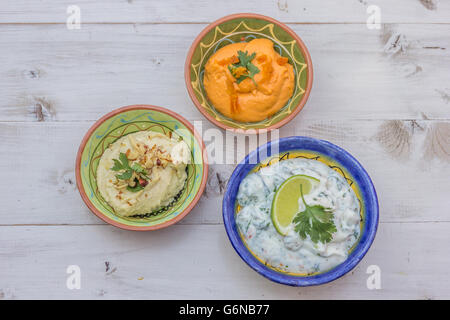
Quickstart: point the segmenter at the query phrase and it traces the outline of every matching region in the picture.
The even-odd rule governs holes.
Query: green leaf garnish
[[[128,180],[132,178],[134,172],[140,177],[146,180],[150,180],[144,167],[143,167],[138,163],[133,163],[130,168],[129,161],[125,153],[120,153],[119,160],[113,158],[114,165],[110,170],[117,171],[123,171],[115,176],[116,178],[122,180]],[[134,178],[136,183],[134,187],[127,186],[127,190],[134,192],[136,192],[145,188],[139,184],[139,179]]]
[[[132,176],[132,170],[130,169],[120,174],[118,174],[115,176],[119,179],[123,180],[127,180],[131,178]]]
[[[303,240],[309,235],[311,240],[315,243],[319,242],[326,243],[331,242],[333,233],[337,231],[336,227],[333,220],[333,214],[331,210],[320,205],[309,206],[305,201],[302,189],[302,185],[300,185],[300,191],[303,202],[305,206],[305,210],[298,213],[293,220],[295,224],[295,230]]]
[[[127,158],[125,153],[120,153],[119,158],[119,160],[115,159],[113,159],[114,163],[114,165],[111,169],[111,170],[116,171],[130,169],[129,162]]]
[[[123,168],[121,162],[116,159],[113,159],[114,163],[114,166],[110,169],[114,171],[119,171]]]
[[[132,170],[138,173],[142,173],[146,171],[145,170],[139,163],[134,163],[131,167]]]
[[[246,66],[256,57],[256,53],[254,53],[250,55],[248,55],[248,51],[244,52],[240,50],[238,52],[238,57],[242,66]]]
[[[138,179],[135,179],[135,185],[134,187],[128,186],[125,188],[129,191],[133,192],[137,192],[144,189],[144,187],[142,187],[139,183]]]
[[[248,51],[244,52],[239,49],[238,54],[239,62],[228,66],[228,68],[232,75],[236,78],[236,81],[239,85],[244,79],[250,78],[256,86],[256,82],[254,79],[255,75],[260,72],[259,68],[254,65],[251,61],[256,57],[256,52],[248,56]],[[246,69],[246,73],[242,74],[237,74],[237,70],[240,66]]]

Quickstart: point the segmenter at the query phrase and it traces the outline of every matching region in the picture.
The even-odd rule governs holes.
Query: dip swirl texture
[[[236,222],[240,232],[247,246],[252,253],[271,266],[286,272],[305,274],[326,271],[345,261],[348,255],[349,250],[359,238],[360,232],[360,204],[354,192],[345,179],[335,171],[323,163],[315,160],[302,159],[296,158],[281,161],[272,165],[262,168],[258,171],[250,174],[241,182],[237,197],[238,204],[242,207],[236,215]],[[280,235],[275,228],[270,217],[273,198],[278,187],[291,176],[300,174],[307,175],[320,180],[320,184],[304,196],[308,205],[320,205],[332,209],[337,232],[333,234],[333,239],[327,243],[313,243],[309,237],[302,239],[294,229],[294,223],[290,225],[286,236]],[[299,212],[305,209],[301,199],[299,199]]]
[[[101,158],[97,170],[97,180],[98,188],[102,196],[119,216],[132,216],[150,213],[170,204],[178,193],[183,189],[187,178],[186,167],[190,160],[190,151],[186,143],[157,132],[141,131],[124,136],[108,146]],[[135,192],[128,190],[127,183],[117,178],[118,171],[113,171],[114,159],[118,159],[121,153],[126,154],[130,165],[137,163],[144,168],[149,179],[145,184],[142,190]]]
[[[206,65],[203,82],[205,90],[210,101],[219,112],[228,117],[241,122],[256,122],[261,121],[273,115],[285,105],[292,95],[294,90],[294,74],[293,67],[288,62],[287,58],[282,57],[273,49],[273,42],[267,39],[255,39],[247,43],[243,42],[228,45],[220,49],[210,57]],[[236,60],[239,51],[246,52],[250,55],[256,53],[255,58],[251,61],[260,71],[254,77],[254,82],[249,77],[238,84],[228,67]]]

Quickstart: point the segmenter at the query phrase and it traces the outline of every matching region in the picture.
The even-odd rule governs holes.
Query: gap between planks
[[[183,22],[184,21],[176,22],[133,22],[82,22],[82,25],[202,25],[206,25],[210,24],[215,21]],[[368,22],[299,22],[279,21],[287,25],[366,25]],[[66,22],[0,22],[0,25],[62,25],[66,25]],[[382,25],[395,25],[399,24],[406,25],[449,25],[450,22],[383,22]]]
[[[22,124],[27,125],[36,123],[37,124],[47,125],[54,124],[61,124],[68,123],[66,124],[77,123],[90,123],[95,122],[100,119],[76,119],[74,120],[54,120],[34,121],[12,120],[0,120],[0,124]],[[413,118],[362,118],[348,119],[354,121],[371,121],[375,122],[392,121],[405,121],[403,122],[412,121],[431,122],[435,122],[450,121],[450,118],[432,118],[428,117],[425,119],[421,117]],[[319,118],[310,118],[306,121],[344,121],[343,119],[338,119],[318,117]],[[207,118],[188,118],[189,121],[207,121]],[[221,128],[215,127],[216,128],[222,130]]]
[[[93,223],[91,224],[0,224],[0,228],[5,227],[71,227],[96,226],[111,227],[111,225],[104,223]],[[416,221],[379,221],[379,224],[422,224],[445,223],[450,223],[450,219],[449,221],[444,220],[444,221],[431,220],[429,221],[422,221],[418,220]],[[216,222],[207,222],[203,223],[181,223],[175,224],[178,226],[212,226],[225,225],[222,223]]]

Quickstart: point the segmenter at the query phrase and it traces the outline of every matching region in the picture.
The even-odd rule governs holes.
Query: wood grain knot
[[[31,112],[35,117],[37,121],[41,122],[43,121],[54,120],[56,113],[52,103],[48,100],[44,98],[40,97],[33,97],[33,108]]]
[[[403,121],[397,120],[390,120],[384,122],[379,128],[375,138],[379,142],[386,152],[395,158],[402,159],[406,159],[409,157],[411,146],[411,139],[412,135],[411,128],[408,128]]]
[[[428,128],[424,144],[425,146],[425,154],[424,158],[427,159],[437,158],[442,160],[446,162],[450,162],[450,123],[446,122],[440,122],[434,124]]]
[[[383,50],[387,55],[391,56],[395,55],[399,53],[406,53],[409,43],[404,34],[397,32],[393,32],[386,42],[384,46]]]
[[[207,197],[218,196],[223,195],[226,189],[226,186],[229,179],[233,170],[233,167],[228,165],[211,165],[209,168],[209,175],[204,194]]]
[[[426,9],[431,10],[436,10],[437,8],[437,1],[435,0],[419,0],[420,2]]]

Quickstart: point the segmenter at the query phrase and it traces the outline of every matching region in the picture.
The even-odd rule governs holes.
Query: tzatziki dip
[[[322,162],[310,159],[292,158],[263,167],[258,171],[250,173],[241,182],[237,196],[238,211],[236,215],[236,223],[247,248],[261,261],[267,265],[279,271],[297,274],[308,274],[324,272],[340,264],[345,261],[351,249],[359,239],[361,227],[360,204],[355,192],[343,176]],[[294,176],[308,179],[314,182],[308,193],[303,193],[297,198],[291,200],[298,209],[295,217],[280,233],[280,228],[274,225],[273,210],[273,203],[277,193],[282,187],[283,183]],[[299,186],[295,185],[296,191]]]

